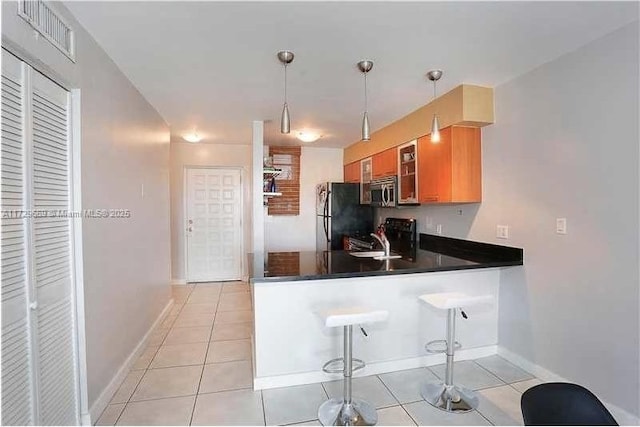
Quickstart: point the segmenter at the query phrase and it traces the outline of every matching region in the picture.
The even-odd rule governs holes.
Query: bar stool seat
[[[385,321],[388,316],[388,311],[367,309],[363,307],[345,307],[331,310],[322,314],[326,327],[344,327],[343,358],[333,359],[327,362],[323,367],[324,372],[343,372],[343,397],[329,399],[320,406],[318,412],[318,418],[323,425],[356,426],[362,425],[367,426],[375,425],[377,421],[377,413],[374,407],[366,401],[352,398],[352,371],[365,367],[364,361],[352,358],[353,330],[353,325],[362,325]],[[340,369],[332,368],[337,362],[342,362]],[[352,366],[356,361],[356,367]]]
[[[492,302],[494,298],[490,295],[473,296],[459,292],[448,292],[446,293],[424,294],[419,297],[420,300],[438,309],[448,309],[473,306]]]
[[[437,340],[429,342],[425,347],[428,352],[446,352],[446,372],[444,381],[424,383],[421,389],[421,395],[426,401],[436,408],[449,412],[468,412],[478,407],[479,400],[475,392],[464,387],[453,384],[454,353],[461,345],[455,341],[455,319],[457,310],[461,311],[463,317],[467,317],[462,308],[493,302],[493,295],[470,295],[459,292],[446,292],[444,293],[425,294],[417,297],[423,302],[437,309],[447,310],[447,323],[446,340]],[[438,351],[430,350],[430,345],[445,342],[446,349]]]

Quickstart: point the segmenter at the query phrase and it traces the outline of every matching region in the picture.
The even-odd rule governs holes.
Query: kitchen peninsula
[[[362,306],[389,311],[389,321],[367,328],[367,337],[359,333],[354,335],[354,356],[363,359],[368,365],[356,375],[361,376],[442,363],[444,359],[442,354],[427,355],[423,347],[427,341],[444,338],[445,315],[419,303],[417,296],[425,293],[459,291],[473,295],[488,294],[494,297],[494,303],[466,309],[469,319],[458,322],[457,339],[464,345],[457,355],[460,359],[480,357],[495,354],[497,339],[498,293],[502,268],[523,265],[523,249],[420,234],[419,246],[399,259],[383,260],[356,257],[345,251],[261,253],[251,254],[249,260],[255,319],[253,340],[254,352],[254,389],[261,389],[318,382],[341,378],[341,374],[325,374],[321,368],[326,361],[340,356],[342,351],[342,331],[326,329],[318,313],[339,307]]]

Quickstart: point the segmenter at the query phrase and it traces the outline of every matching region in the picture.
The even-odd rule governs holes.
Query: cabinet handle
[[[38,305],[37,301],[36,301],[29,303],[29,308],[32,310],[36,310],[38,306]]]
[[[438,201],[439,196],[429,196],[424,199],[425,202],[435,201]]]

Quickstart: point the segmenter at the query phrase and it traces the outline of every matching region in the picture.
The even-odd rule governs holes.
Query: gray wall
[[[148,330],[170,298],[169,281],[170,252],[168,171],[169,163],[169,130],[167,124],[122,73],[105,53],[62,5],[55,4],[76,32],[77,60],[75,65],[43,38],[36,39],[32,29],[16,14],[17,6],[15,2],[2,2],[2,45],[18,45],[24,57],[42,62],[40,68],[46,68],[64,79],[69,87],[81,89],[82,141],[82,202],[85,209],[110,208],[131,209],[131,219],[84,219],[83,224],[84,271],[89,406],[92,405]],[[140,191],[144,183],[144,198]]]
[[[497,87],[495,91],[496,123],[483,129],[483,204],[379,210],[381,216],[416,217],[422,232],[435,233],[436,224],[443,224],[443,235],[521,247],[525,249],[525,267],[505,271],[502,277],[500,301],[499,342],[501,346],[556,374],[586,386],[602,398],[636,415],[640,414],[639,403],[639,282],[638,259],[639,214],[638,49],[638,26],[636,22]],[[510,225],[510,240],[495,239],[497,223]],[[568,235],[555,234],[555,218],[568,218]]]

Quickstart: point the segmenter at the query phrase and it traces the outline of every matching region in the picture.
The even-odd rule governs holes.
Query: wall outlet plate
[[[508,239],[509,237],[509,226],[507,225],[497,225],[497,228],[496,237],[502,239]]]

